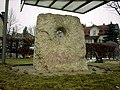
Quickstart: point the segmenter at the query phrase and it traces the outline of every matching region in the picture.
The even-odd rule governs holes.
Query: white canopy
[[[24,4],[29,5],[37,6],[42,7],[55,9],[60,10],[72,12],[79,13],[83,14],[92,10],[100,6],[109,2],[111,0],[99,0],[95,1],[91,0],[21,0],[21,11],[22,11]]]

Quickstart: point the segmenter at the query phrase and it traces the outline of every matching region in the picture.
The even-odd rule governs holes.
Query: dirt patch
[[[16,73],[19,74],[24,74],[39,75],[60,75],[67,74],[71,75],[80,74],[92,74],[92,73],[96,74],[100,74],[112,72],[113,71],[108,68],[104,67],[103,68],[104,64],[103,66],[101,65],[95,65],[100,63],[92,63],[94,64],[89,64],[88,66],[88,70],[86,71],[80,71],[74,72],[76,71],[66,72],[61,72],[53,73],[49,72],[41,73],[36,73],[36,70],[35,70],[33,65],[32,64],[30,65],[17,65],[12,67],[11,71]],[[115,65],[119,64],[120,64],[120,63],[119,59],[118,61],[112,61],[114,60],[109,61],[111,60],[107,61],[108,60],[104,61],[103,65],[104,63],[105,65],[108,64],[117,64]],[[101,62],[100,64],[102,64]]]
[[[43,73],[36,73],[36,70],[35,70],[33,65],[30,65],[26,66],[14,66],[12,67],[12,71],[17,73],[18,74],[25,74],[38,75],[59,75],[68,74],[72,75],[79,74],[93,74],[91,73],[98,74],[108,73],[112,71],[109,69],[103,68],[96,66],[88,65],[88,70],[87,71],[83,71],[73,72],[75,71],[67,72],[61,72],[53,73],[49,72],[45,73],[47,72]]]
[[[118,64],[119,63],[120,65],[120,61],[112,61],[108,60],[110,61],[106,61],[103,63],[110,64]]]

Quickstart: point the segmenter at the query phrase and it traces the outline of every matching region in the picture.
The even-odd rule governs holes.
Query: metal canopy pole
[[[4,21],[3,34],[3,39],[2,52],[2,64],[5,64],[6,62],[6,42],[7,28],[7,22],[8,14],[9,0],[6,0],[5,5],[5,10]]]

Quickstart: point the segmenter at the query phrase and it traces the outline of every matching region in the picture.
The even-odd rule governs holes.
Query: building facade
[[[88,27],[84,25],[83,26],[85,35],[85,39],[86,43],[103,43],[104,42],[104,38],[107,37],[109,29],[109,26],[104,24],[102,25],[98,25],[100,26],[94,25]],[[118,24],[112,24],[115,25],[116,30],[118,30],[118,33],[120,29],[119,28]],[[118,39],[119,37],[120,35],[118,35]]]

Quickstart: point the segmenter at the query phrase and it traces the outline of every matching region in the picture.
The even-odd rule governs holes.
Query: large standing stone
[[[37,19],[36,33],[35,38],[35,48],[33,64],[36,70],[41,73],[48,72],[65,72],[82,71],[87,70],[87,65],[85,59],[85,52],[86,54],[85,47],[85,42],[83,29],[78,18],[76,17],[66,15],[62,15],[44,14],[40,14]]]

